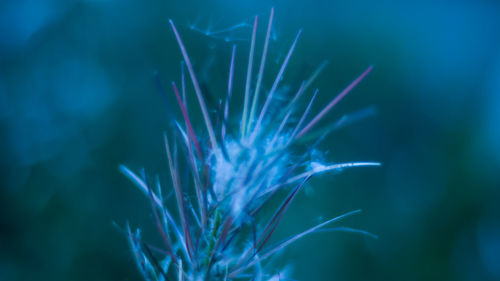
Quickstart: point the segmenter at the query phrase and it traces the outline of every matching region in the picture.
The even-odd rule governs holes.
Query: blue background
[[[276,263],[292,265],[295,280],[500,280],[500,5],[499,1],[296,1],[139,1],[88,0],[84,1],[20,0],[0,2],[0,280],[140,280],[125,239],[111,222],[144,227],[147,239],[156,240],[147,200],[116,170],[121,163],[165,176],[167,172],[161,137],[171,113],[155,85],[153,74],[157,69],[164,84],[179,79],[181,55],[167,21],[173,19],[184,39],[202,84],[212,95],[211,108],[224,91],[232,42],[238,45],[234,107],[240,105],[251,28],[242,26],[220,38],[203,32],[251,22],[255,14],[260,15],[259,52],[270,7],[277,9],[270,50],[268,74],[275,74],[298,29],[304,30],[282,84],[295,86],[326,58],[330,63],[315,83],[321,92],[312,110],[316,112],[371,63],[375,70],[329,114],[324,123],[333,122],[346,113],[373,106],[376,114],[332,134],[321,146],[326,162],[379,160],[383,167],[348,170],[338,175],[322,175],[314,178],[294,203],[275,235],[278,240],[340,213],[361,208],[363,213],[342,223],[378,234],[378,240],[342,233],[317,233],[300,241],[282,254]],[[195,116],[195,128],[205,131],[200,116]],[[192,90],[189,99],[191,108],[197,108]],[[264,83],[269,87],[274,76],[266,76]],[[239,124],[237,115],[230,122]]]

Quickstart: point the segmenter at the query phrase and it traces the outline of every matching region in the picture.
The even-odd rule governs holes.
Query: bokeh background
[[[270,6],[277,8],[265,84],[269,85],[298,29],[304,31],[281,85],[295,86],[326,58],[330,63],[313,86],[320,88],[316,111],[371,63],[375,71],[329,114],[325,124],[362,108],[374,108],[376,113],[331,135],[320,147],[329,153],[322,157],[329,162],[368,160],[383,162],[383,167],[347,170],[341,174],[317,176],[295,202],[275,235],[281,239],[330,217],[361,207],[363,213],[339,224],[361,228],[379,235],[377,240],[354,234],[324,232],[307,237],[283,253],[277,263],[292,265],[295,280],[500,280],[500,2],[492,0],[355,1],[276,1],[62,0],[3,0],[0,7],[0,280],[140,280],[126,241],[113,222],[123,225],[126,221],[143,228],[147,238],[156,239],[147,199],[116,170],[120,162],[165,177],[166,164],[161,137],[171,114],[177,115],[158,91],[154,78],[155,70],[165,84],[179,79],[181,55],[167,21],[172,17],[183,37],[213,109],[224,88],[232,43],[238,46],[234,108],[240,103],[250,35],[249,24],[256,13],[261,16],[257,46],[261,46]],[[238,26],[220,38],[204,32]],[[203,133],[204,125],[198,118],[194,125]],[[189,100],[192,108],[197,107],[191,90]]]

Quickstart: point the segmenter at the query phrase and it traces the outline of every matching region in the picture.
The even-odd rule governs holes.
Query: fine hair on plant
[[[284,248],[307,235],[321,231],[345,231],[373,235],[365,231],[331,224],[361,211],[357,209],[331,218],[276,243],[270,243],[271,237],[294,200],[309,179],[320,173],[362,166],[379,166],[376,162],[325,163],[314,157],[318,145],[327,135],[345,124],[348,118],[342,118],[338,121],[318,129],[320,122],[335,105],[343,98],[372,70],[372,65],[366,69],[317,113],[311,112],[318,90],[309,91],[312,83],[326,65],[325,61],[294,89],[289,89],[287,99],[280,99],[284,74],[301,35],[299,30],[270,85],[264,86],[267,57],[275,9],[271,9],[266,29],[260,60],[255,58],[258,15],[254,19],[250,40],[250,44],[244,86],[240,89],[233,88],[235,72],[237,45],[232,46],[231,60],[227,64],[227,86],[223,101],[215,114],[209,109],[186,48],[173,21],[169,22],[182,56],[180,84],[172,81],[170,93],[178,105],[182,118],[178,121],[172,120],[172,126],[164,135],[166,160],[168,164],[169,183],[162,183],[158,176],[146,175],[145,171],[137,172],[121,164],[120,171],[126,176],[144,193],[151,204],[153,217],[162,245],[154,245],[143,240],[140,229],[134,230],[127,224],[125,231],[138,267],[145,280],[155,281],[178,280],[288,280],[286,269],[269,267],[269,259]],[[194,107],[188,109],[186,95],[195,95],[208,137],[196,132],[189,113]],[[271,201],[282,200],[269,217],[261,211],[269,206]],[[237,108],[230,106],[231,97],[238,92],[244,103]],[[188,74],[195,92],[189,94],[185,79]],[[304,94],[310,91],[312,97],[304,106],[300,106]],[[299,153],[296,147],[300,145],[306,149]],[[230,120],[239,120],[235,126]]]

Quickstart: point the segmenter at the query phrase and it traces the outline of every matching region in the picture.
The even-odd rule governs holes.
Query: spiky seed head
[[[179,133],[174,136],[175,143],[179,140],[184,146],[185,158],[192,180],[186,181],[179,175],[183,168],[177,159],[178,151],[165,133],[166,151],[171,179],[171,185],[175,194],[178,219],[172,215],[171,207],[162,196],[159,180],[155,181],[156,191],[150,185],[151,179],[143,175],[139,176],[123,165],[120,170],[128,177],[147,195],[151,202],[157,228],[164,243],[163,247],[151,245],[141,240],[140,231],[133,232],[127,225],[126,233],[139,269],[146,280],[167,280],[173,276],[178,280],[231,280],[235,279],[270,280],[285,280],[286,270],[263,270],[263,262],[277,252],[304,236],[321,230],[331,223],[360,211],[352,211],[314,226],[273,246],[268,245],[268,241],[295,197],[309,178],[316,174],[351,167],[380,165],[374,162],[328,164],[318,161],[316,146],[322,137],[312,144],[303,155],[294,155],[293,148],[327,113],[371,71],[371,66],[350,84],[312,119],[309,115],[317,90],[301,115],[298,101],[326,64],[322,63],[309,79],[304,81],[287,104],[277,113],[271,112],[270,107],[275,101],[276,93],[285,87],[279,85],[301,34],[300,30],[289,50],[269,91],[265,91],[261,88],[274,12],[272,8],[255,87],[252,91],[253,80],[252,75],[258,18],[256,15],[253,25],[247,69],[243,108],[230,111],[229,106],[233,86],[236,47],[234,45],[228,75],[228,90],[221,125],[214,127],[206,106],[203,95],[182,39],[173,22],[170,23],[191,79],[209,137],[208,141],[200,140],[194,131],[185,103],[184,68],[182,63],[182,99],[176,84],[172,83],[173,91],[183,116],[183,122],[174,122]],[[256,215],[259,210],[282,189],[288,190],[288,194],[266,223],[257,222]],[[228,127],[229,112],[243,112],[242,116],[234,117],[243,120],[237,128]],[[336,231],[340,230],[369,234],[352,228],[331,228]],[[265,93],[263,101],[259,100],[259,92]]]

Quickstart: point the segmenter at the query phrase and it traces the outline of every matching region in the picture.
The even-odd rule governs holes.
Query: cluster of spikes
[[[317,90],[298,120],[294,119],[297,102],[326,64],[321,64],[315,72],[298,87],[282,110],[273,113],[269,110],[300,35],[299,31],[288,52],[274,81],[263,102],[258,99],[263,89],[262,83],[274,13],[272,8],[270,15],[256,82],[252,75],[258,18],[256,15],[251,36],[250,49],[242,109],[233,110],[241,112],[241,123],[232,130],[228,126],[229,107],[233,86],[236,46],[232,47],[232,54],[228,69],[227,97],[217,127],[213,126],[203,95],[185,47],[173,22],[170,23],[192,82],[208,134],[208,140],[201,140],[195,133],[187,110],[184,70],[182,66],[181,89],[172,81],[172,89],[183,117],[183,122],[175,122],[174,138],[164,135],[166,154],[170,171],[171,183],[175,197],[173,206],[167,206],[167,196],[163,196],[160,181],[148,178],[144,173],[136,173],[122,165],[119,169],[142,190],[151,202],[155,223],[164,245],[155,246],[142,240],[140,230],[133,231],[127,224],[126,233],[140,271],[146,280],[195,280],[286,280],[286,273],[278,270],[264,270],[266,260],[282,249],[305,236],[320,231],[348,231],[371,235],[366,231],[345,227],[330,227],[332,223],[361,211],[355,210],[327,220],[304,231],[274,244],[268,243],[291,203],[310,178],[316,174],[359,166],[376,166],[380,163],[368,162],[325,164],[311,160],[312,152],[324,136],[344,123],[344,118],[322,130],[322,132],[303,154],[292,156],[292,148],[347,94],[372,70],[371,66],[352,82],[312,118],[308,118]],[[267,220],[265,224],[257,223],[257,214],[272,199],[284,193],[279,190],[284,190],[285,195],[281,204]],[[189,177],[182,177],[181,172],[189,170]],[[180,151],[176,143],[182,143]],[[179,157],[179,151],[185,156]]]

